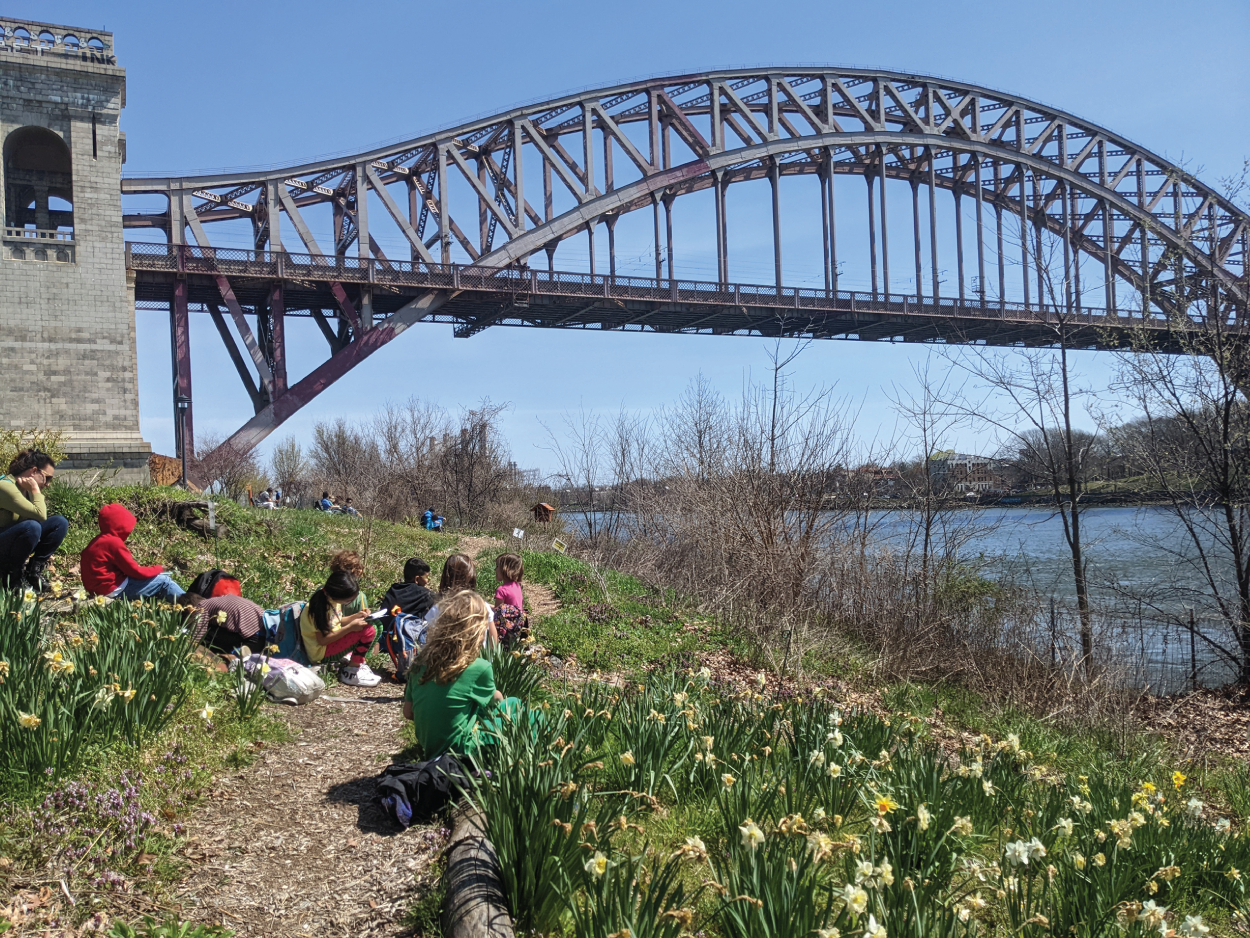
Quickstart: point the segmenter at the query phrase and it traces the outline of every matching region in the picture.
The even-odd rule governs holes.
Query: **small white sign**
[[[513,537],[520,540],[524,539],[525,534],[524,530],[518,528],[514,528],[513,532]]]
[[[559,539],[554,539],[552,545],[553,549],[562,554],[566,552],[568,545],[563,541]]]

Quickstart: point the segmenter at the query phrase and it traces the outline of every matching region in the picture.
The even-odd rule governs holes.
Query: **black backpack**
[[[212,592],[219,580],[223,578],[237,579],[222,569],[211,569],[198,576],[188,588],[188,592],[207,598],[212,597]]]
[[[471,787],[471,780],[457,757],[449,752],[435,759],[413,764],[398,764],[387,767],[378,781],[377,796],[387,816],[405,830],[415,821],[427,820],[444,807],[453,796]]]

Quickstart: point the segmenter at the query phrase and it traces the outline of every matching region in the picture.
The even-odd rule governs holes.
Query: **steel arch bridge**
[[[1192,322],[1195,309],[1230,309],[1237,329],[1250,291],[1250,217],[1188,172],[1115,134],[1065,112],[974,85],[895,72],[857,69],[798,68],[721,71],[659,78],[567,95],[368,152],[270,171],[178,178],[125,178],[122,191],[128,229],[159,229],[165,239],[129,242],[126,255],[139,303],[169,309],[174,351],[174,390],[188,408],[192,390],[188,312],[210,313],[257,411],[229,442],[248,450],[342,375],[418,321],[453,323],[459,337],[496,325],[956,342],[1118,348],[1144,332],[1174,349],[1177,316]],[[771,183],[774,282],[763,286],[732,281],[726,194],[731,185],[757,180]],[[818,182],[823,289],[787,286],[782,255],[781,178],[809,174]],[[675,276],[673,213],[676,200],[707,189],[712,194],[716,279],[692,282]],[[617,223],[649,209],[655,252],[654,278],[617,275]],[[288,384],[284,319],[311,316],[329,343],[330,355],[300,380]],[[839,231],[836,179],[849,174],[866,181],[866,223]],[[840,289],[839,249],[851,239],[867,249],[866,292]],[[588,240],[589,269],[556,270],[557,247],[574,236]],[[911,230],[890,236],[888,205],[910,199]],[[943,282],[941,261],[955,264],[955,286]],[[383,230],[406,257],[386,256]],[[185,444],[194,451],[192,421],[187,413]]]

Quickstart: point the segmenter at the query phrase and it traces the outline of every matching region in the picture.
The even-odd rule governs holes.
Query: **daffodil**
[[[867,892],[861,887],[847,883],[842,889],[840,896],[849,908],[856,914],[861,914],[866,910],[869,898]]]
[[[916,808],[916,818],[919,831],[926,831],[930,825],[932,815],[923,803]]]
[[[748,818],[744,824],[739,826],[742,845],[754,852],[765,840],[765,836],[763,832],[754,821]]]
[[[636,761],[631,751],[627,751],[620,754],[620,759],[621,763],[627,766],[631,766],[635,765]]]
[[[23,592],[23,602],[29,604],[34,602],[36,598],[35,591],[28,589]]]
[[[215,709],[206,704],[198,714],[203,720],[207,721],[211,720]]]
[[[1027,866],[1029,862],[1031,852],[1028,844],[1021,840],[1007,844],[1005,848],[1005,858],[1013,867],[1023,865]]]
[[[858,885],[872,878],[874,871],[874,864],[870,861],[862,860],[856,862],[854,874],[855,882]]]
[[[728,789],[732,787],[736,781],[736,779],[732,774],[726,773],[721,776],[721,780],[724,788]]]
[[[1196,819],[1200,818],[1203,814],[1205,806],[1203,802],[1196,797],[1191,797],[1186,804],[1186,810],[1188,815],[1192,818]]]
[[[144,671],[150,671],[154,669],[154,664],[150,661],[144,660],[143,665]]]
[[[830,762],[826,770],[827,775],[831,778],[838,778],[842,772],[842,767],[835,763]]]
[[[812,752],[809,758],[809,765],[815,766],[819,768],[825,767],[826,757],[823,751],[818,751]]]
[[[812,853],[814,861],[819,862],[825,857],[832,853],[834,846],[834,841],[829,835],[821,831],[810,833],[807,839],[809,851]]]
[[[887,795],[878,794],[875,798],[875,805],[878,815],[884,816],[898,808],[898,803]]]
[[[973,825],[970,816],[957,816],[954,821],[953,825],[950,832],[960,836],[970,836],[973,832]]]
[[[1172,777],[1172,783],[1176,791],[1180,791],[1187,780],[1187,776],[1178,770],[1173,772]],[[1199,922],[1201,921],[1199,916]]]
[[[865,938],[888,938],[887,930],[883,924],[879,924],[873,915],[869,915],[868,925],[864,933]]]
[[[38,728],[41,724],[41,719],[35,715],[19,711],[18,722],[21,727],[32,731]]]
[[[1069,818],[1061,818],[1054,827],[1065,837],[1072,837],[1074,829],[1074,822]]]
[[[1187,915],[1182,923],[1177,929],[1177,934],[1186,938],[1200,938],[1210,933],[1210,928],[1204,924],[1201,915]]]
[[[594,855],[584,863],[584,868],[597,878],[603,876],[606,872],[609,866],[609,862],[607,857],[602,852],[596,851]]]

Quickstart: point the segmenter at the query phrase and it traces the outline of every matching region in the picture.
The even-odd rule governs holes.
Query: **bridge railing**
[[[518,298],[533,295],[554,295],[722,306],[765,307],[784,317],[790,310],[806,319],[817,312],[889,314],[984,321],[994,319],[1033,324],[1065,322],[1095,326],[1166,328],[1167,316],[1155,310],[1090,308],[1069,309],[1058,305],[997,300],[976,301],[877,292],[836,290],[654,278],[508,267],[504,268],[373,259],[142,242],[126,242],[127,269],[267,279],[287,279],[515,294]]]

